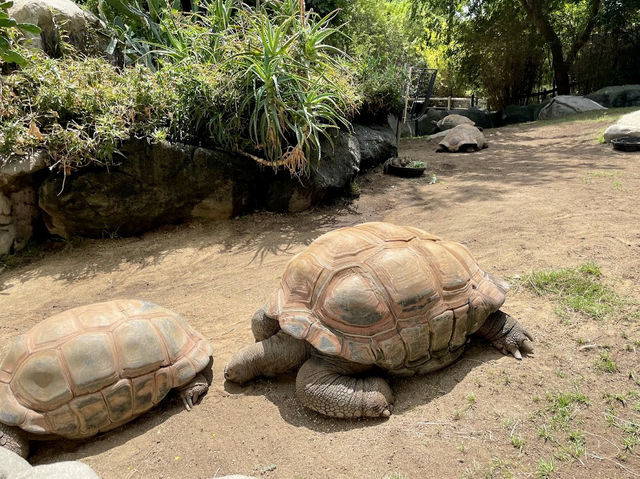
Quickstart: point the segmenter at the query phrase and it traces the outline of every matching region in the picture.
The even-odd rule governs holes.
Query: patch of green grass
[[[522,451],[526,443],[526,441],[520,436],[516,434],[512,435],[510,439],[512,446],[520,451]]]
[[[624,452],[633,453],[635,448],[640,442],[640,419],[637,414],[630,413],[624,409],[619,412],[614,406],[610,406],[605,416],[605,419],[609,426],[617,428],[622,434],[621,443]],[[639,403],[637,403],[634,407],[630,408],[635,411],[640,410]],[[627,417],[622,416],[626,412]]]
[[[535,476],[538,479],[546,479],[550,477],[555,471],[555,466],[553,458],[548,460],[544,459],[540,459],[536,467],[536,471]]]
[[[407,475],[401,472],[392,472],[385,474],[382,479],[408,479]]]
[[[596,361],[595,365],[598,370],[609,373],[614,373],[618,371],[618,368],[615,362],[611,357],[608,352],[605,351],[600,353],[599,357]]]
[[[619,296],[610,288],[601,282],[602,274],[598,266],[591,261],[577,267],[554,270],[544,270],[531,272],[524,283],[538,294],[551,296],[557,300],[564,309],[577,312],[594,319],[599,320],[615,315],[620,314],[631,306],[632,302]]]
[[[589,406],[590,402],[588,398],[583,393],[547,393],[547,398],[548,404],[546,412],[551,415],[551,430],[568,430],[570,424],[575,418],[582,408]],[[548,427],[544,425],[548,435],[550,435]]]
[[[510,479],[514,477],[512,470],[514,466],[510,463],[498,457],[494,456],[489,464],[484,467],[474,460],[471,466],[466,468],[462,476],[465,479],[472,479],[476,478],[489,479],[497,478],[504,479]]]

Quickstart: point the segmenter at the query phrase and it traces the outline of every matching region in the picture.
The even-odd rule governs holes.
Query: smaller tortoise
[[[476,334],[489,340],[499,350],[521,359],[521,352],[532,353],[530,334],[509,315],[499,310],[505,299],[508,284],[482,271],[467,248],[459,243],[443,240],[416,228],[398,226],[386,223],[367,223],[356,226],[338,229],[321,236],[288,263],[276,292],[252,318],[252,330],[257,343],[246,347],[235,354],[225,368],[225,379],[242,384],[260,375],[269,377],[298,367],[296,395],[305,406],[322,414],[334,417],[386,417],[392,413],[393,395],[388,383],[379,375],[380,371],[403,376],[428,373],[445,367],[459,358],[470,335]]]
[[[29,439],[49,439],[58,437],[80,439],[113,429],[133,419],[159,403],[172,388],[178,388],[187,411],[207,392],[211,379],[213,346],[177,314],[151,303],[134,300],[117,300],[78,307],[52,316],[17,338],[0,365],[0,445],[26,458]]]
[[[439,121],[435,122],[436,126],[442,131],[448,130],[460,125],[469,125],[474,126],[475,122],[467,117],[461,115],[455,114],[450,114],[445,117]]]
[[[437,152],[468,152],[477,151],[488,146],[481,130],[472,125],[464,124],[455,127],[449,130],[446,135],[439,143]]]

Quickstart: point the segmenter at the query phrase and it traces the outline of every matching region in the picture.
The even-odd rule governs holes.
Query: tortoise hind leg
[[[198,404],[198,402],[208,391],[210,383],[204,375],[199,372],[189,383],[179,388],[179,394],[187,411],[190,411],[193,406]]]
[[[354,418],[361,417],[387,417],[391,414],[393,402],[393,394],[387,382],[383,378],[370,376],[358,377],[351,376],[365,371],[371,367],[349,363],[341,364],[335,361],[330,361],[317,357],[312,357],[304,363],[297,376],[296,385],[296,393],[303,405],[321,414],[332,417]]]
[[[279,320],[268,317],[265,311],[265,307],[262,307],[254,314],[251,320],[251,328],[256,342],[259,342],[276,334],[280,329]]]
[[[236,353],[225,367],[224,375],[225,379],[239,384],[243,384],[259,376],[271,377],[299,367],[309,358],[311,346],[306,341],[294,338],[283,331],[280,331],[274,335],[257,343],[247,346]]]
[[[4,447],[26,459],[29,453],[29,441],[26,432],[19,428],[14,426],[10,426],[0,423],[0,447]]]

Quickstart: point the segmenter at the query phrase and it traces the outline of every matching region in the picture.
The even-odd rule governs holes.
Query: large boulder
[[[369,126],[355,125],[353,134],[358,143],[360,154],[360,160],[359,169],[364,170],[377,166],[387,160],[388,158],[397,156],[397,148],[395,131],[386,125],[373,125]]]
[[[539,113],[538,118],[540,120],[554,119],[577,113],[596,110],[604,110],[606,108],[592,100],[581,96],[564,95],[560,95],[553,98]]]
[[[264,182],[268,185],[264,201],[266,208],[273,211],[299,212],[307,209],[312,205],[320,201],[328,194],[346,189],[360,170],[360,163],[361,159],[360,146],[355,136],[343,131],[334,134],[331,143],[324,138],[321,145],[322,151],[322,156],[320,160],[310,159],[308,174],[298,177],[293,177],[287,171],[280,171],[272,177],[266,177]]]
[[[640,137],[640,110],[622,116],[617,123],[607,128],[604,133],[604,138],[605,142],[609,142],[614,139],[624,137]]]
[[[77,171],[65,177],[60,173],[52,174],[43,181],[38,192],[38,202],[49,232],[67,238],[75,235],[92,237],[137,235],[157,226],[190,218],[225,219],[259,208],[283,212],[303,211],[329,195],[340,194],[348,189],[362,166],[373,167],[398,154],[394,134],[389,128],[380,126],[356,126],[353,134],[345,131],[335,132],[331,142],[323,138],[321,159],[310,158],[307,172],[296,177],[284,170],[273,171],[244,157],[221,151],[169,143],[151,144],[140,140],[126,142],[120,149],[126,158],[108,170],[98,167]]]
[[[607,108],[618,107],[640,106],[640,85],[634,84],[636,85],[622,85],[606,87],[589,94],[586,97]]]
[[[14,4],[7,12],[20,23],[27,23],[34,24],[40,27],[41,31],[39,35],[25,33],[26,37],[30,39],[30,46],[44,50],[49,56],[60,56],[60,38],[63,33],[66,42],[83,54],[104,54],[111,40],[104,32],[106,27],[95,15],[81,8],[70,0],[14,0]]]
[[[78,171],[64,179],[61,173],[47,178],[39,188],[39,206],[43,210],[45,222],[50,232],[66,238],[75,235],[95,237],[140,234],[156,226],[188,218],[204,199],[208,203],[199,209],[225,219],[248,210],[250,185],[255,184],[260,170],[250,161],[225,152],[168,143],[150,144],[138,140],[125,143],[121,149],[126,158],[121,164],[109,169],[97,168]]]

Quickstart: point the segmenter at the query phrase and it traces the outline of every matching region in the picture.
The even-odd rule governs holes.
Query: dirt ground
[[[208,478],[237,473],[269,478],[345,478],[562,477],[617,478],[640,477],[640,445],[625,448],[623,425],[638,424],[640,413],[640,324],[620,317],[598,322],[576,314],[560,319],[550,298],[536,296],[528,287],[513,287],[503,308],[517,318],[536,336],[535,355],[520,362],[474,340],[461,360],[446,369],[427,376],[390,381],[397,397],[394,413],[389,419],[348,421],[323,418],[299,405],[294,396],[294,375],[258,381],[243,388],[223,382],[223,367],[235,351],[252,340],[248,319],[276,286],[287,261],[315,238],[334,228],[369,221],[386,221],[415,226],[468,245],[484,269],[515,281],[535,269],[575,266],[590,260],[601,266],[605,282],[622,295],[640,301],[640,153],[620,153],[596,141],[607,123],[589,121],[537,126],[525,125],[486,131],[490,148],[474,154],[435,154],[433,145],[422,139],[403,141],[401,155],[425,161],[439,182],[429,185],[429,175],[414,180],[390,177],[377,170],[360,177],[361,197],[294,215],[261,213],[223,222],[166,227],[137,238],[74,242],[27,265],[0,273],[0,353],[5,353],[13,338],[54,313],[88,303],[130,297],[154,301],[182,314],[213,343],[215,349],[214,384],[200,406],[186,413],[177,397],[171,396],[156,409],[114,431],[82,442],[64,441],[34,443],[31,463],[41,464],[62,460],[79,460],[91,466],[103,478]],[[553,397],[568,393],[585,395],[589,402],[569,411],[568,426],[554,424]],[[606,373],[595,366],[604,350],[616,363],[618,372]],[[584,449],[572,455],[570,448],[580,442],[568,438],[572,430],[581,432]]]

